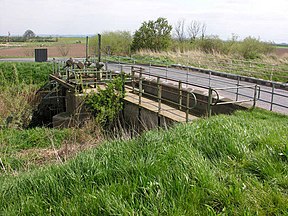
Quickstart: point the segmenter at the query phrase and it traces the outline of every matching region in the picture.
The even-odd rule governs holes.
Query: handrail
[[[211,116],[212,112],[212,106],[221,105],[234,104],[238,103],[249,102],[253,101],[253,108],[255,108],[256,102],[260,97],[260,90],[261,90],[259,85],[248,85],[246,86],[227,87],[223,88],[209,88],[208,103],[207,110],[208,108],[208,116]],[[235,89],[250,88],[253,87],[254,89],[254,96],[252,99],[244,100],[236,100],[221,102],[219,102],[219,93],[216,91],[222,90]],[[213,104],[212,93],[215,92],[217,96],[217,98],[215,102]],[[257,93],[258,90],[258,95]]]
[[[132,85],[131,90],[132,88],[133,93],[138,93],[139,99],[138,105],[141,106],[141,98],[143,94],[147,95],[158,100],[158,115],[160,115],[161,111],[161,106],[162,100],[175,105],[179,107],[180,109],[182,108],[186,109],[186,115],[185,119],[187,123],[189,120],[189,111],[197,106],[197,98],[195,94],[193,92],[187,91],[186,100],[186,106],[182,104],[182,99],[180,100],[181,102],[177,103],[173,101],[166,98],[162,98],[162,91],[166,91],[161,89],[163,84],[160,83],[161,76],[152,75],[152,76],[157,77],[157,96],[153,94],[143,92],[143,76],[141,75],[146,74],[141,66],[137,72],[133,66],[131,68],[131,73]],[[135,89],[135,73],[139,73],[139,90]],[[190,96],[194,99],[194,103],[190,106],[190,104],[189,100]],[[181,85],[183,83],[180,81],[176,81]],[[175,81],[177,80],[172,80]]]

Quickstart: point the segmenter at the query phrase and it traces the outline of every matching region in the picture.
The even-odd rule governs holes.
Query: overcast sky
[[[262,41],[288,42],[288,0],[183,0],[76,0],[0,0],[0,35],[7,35],[9,31],[13,35],[23,35],[26,29],[31,29],[37,34],[53,34],[64,35],[79,34],[83,35],[100,33],[104,31],[125,30],[133,32],[138,29],[143,21],[154,20],[159,17],[163,17],[167,18],[170,24],[174,26],[178,19],[185,19],[188,25],[193,19],[207,24],[207,34],[219,35],[223,39],[231,38],[232,33],[237,35],[242,39],[248,36],[259,37]]]

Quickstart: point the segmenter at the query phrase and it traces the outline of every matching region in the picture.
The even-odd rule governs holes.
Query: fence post
[[[179,104],[179,110],[182,110],[182,83],[183,82],[179,81],[178,86],[179,93],[178,98],[179,96],[178,100]]]
[[[256,105],[256,102],[257,98],[256,100],[257,96],[257,86],[256,84],[254,88],[254,92],[253,105],[253,109],[254,109]]]
[[[151,71],[151,61],[149,61],[149,77],[150,79]]]
[[[187,67],[186,76],[186,81],[188,84],[188,79],[189,73],[188,75],[189,71],[189,67]],[[187,85],[187,84],[186,83],[186,85]]]
[[[139,80],[139,106],[141,106],[142,98],[142,92],[143,88],[142,83],[143,82],[142,77],[142,68],[140,69]]]
[[[158,125],[159,127],[161,123],[160,121],[161,105],[162,89],[162,87],[160,83],[160,77],[157,77],[157,91],[158,107]]]
[[[186,124],[189,120],[189,107],[190,103],[189,105],[190,102],[189,98],[190,100],[190,95],[188,91],[187,89],[187,91],[186,106]]]
[[[237,79],[237,83],[236,96],[236,101],[238,101],[239,93],[240,77],[238,74]]]
[[[272,83],[272,89],[271,96],[271,100],[270,111],[274,110],[273,109],[274,95],[275,89],[275,85],[276,84]]]
[[[211,87],[211,71],[209,71],[209,87]]]
[[[131,73],[132,87],[132,93],[135,94],[135,75],[134,66],[132,66],[131,69]]]
[[[212,104],[212,88],[210,87],[209,86],[208,99],[207,107],[208,117],[211,117],[212,111],[212,106],[211,108]]]
[[[168,74],[168,64],[167,62],[166,69],[166,80],[167,82]]]

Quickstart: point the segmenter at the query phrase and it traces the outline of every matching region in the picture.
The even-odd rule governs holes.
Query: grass
[[[52,73],[53,69],[52,70],[53,65],[49,63],[44,63],[24,62],[0,62],[0,79],[1,77],[0,84],[2,86],[11,85],[11,83],[16,83],[21,84],[19,83],[32,84],[41,85],[48,81],[48,74]]]
[[[137,138],[127,141],[118,140],[106,142],[97,148],[82,153],[75,158],[63,164],[53,165],[28,172],[20,172],[16,177],[8,174],[0,176],[0,214],[7,215],[114,215],[241,215],[286,215],[288,211],[288,145],[287,141],[288,117],[260,110],[250,112],[239,111],[230,116],[219,115],[208,119],[201,119],[191,124],[180,124],[175,126],[168,131],[162,130],[149,131]]]
[[[5,172],[12,173],[18,173],[19,171],[28,170],[38,167],[39,163],[43,163],[45,159],[49,158],[48,151],[52,152],[53,149],[59,149],[65,141],[71,140],[70,137],[72,137],[72,130],[67,129],[63,130],[40,128],[36,128],[32,129],[22,130],[8,128],[0,130],[0,151],[2,167],[0,174]],[[41,152],[46,153],[46,155],[41,154]]]

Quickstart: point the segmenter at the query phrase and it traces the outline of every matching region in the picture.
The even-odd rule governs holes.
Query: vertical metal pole
[[[212,89],[213,88],[209,87],[208,98],[208,102],[207,107],[208,117],[211,117],[212,112],[211,108],[212,109],[211,105],[212,107]]]
[[[236,101],[238,101],[239,93],[240,77],[241,76],[237,76],[237,83],[236,96]]]
[[[208,86],[210,89],[211,85],[211,71],[209,71],[209,86]]]
[[[86,51],[85,58],[86,56],[86,61],[88,61],[88,36],[86,36]]]
[[[166,66],[166,82],[168,78],[168,63]]]
[[[132,87],[132,93],[135,94],[135,73],[134,66],[132,66],[131,69],[131,73]]]
[[[143,83],[142,76],[142,68],[141,68],[139,76],[139,106],[141,106],[142,100],[142,88],[143,90],[142,81]]]
[[[157,97],[158,101],[158,126],[160,126],[161,122],[160,123],[161,119],[160,121],[161,106],[162,89],[162,87],[160,83],[160,77],[157,77],[157,93],[158,99]]]
[[[98,34],[98,62],[101,62],[101,34]]]
[[[274,95],[275,89],[275,85],[273,82],[272,86],[271,99],[270,111],[274,110],[273,109]]]
[[[256,100],[257,96],[257,86],[256,84],[254,88],[254,92],[253,105],[253,109],[254,109],[256,105],[256,102],[257,98]]]
[[[189,98],[190,100],[190,95],[188,91],[187,89],[187,91],[186,106],[186,124],[189,120],[189,107],[190,103],[189,105],[190,102]]]
[[[149,63],[149,77],[150,79],[151,71],[151,60]]]
[[[182,110],[182,83],[183,82],[179,81],[178,86],[179,93],[178,98],[179,106],[179,110]]]

